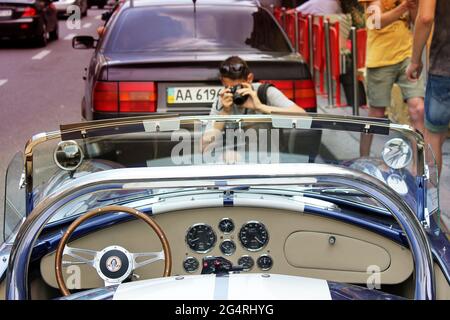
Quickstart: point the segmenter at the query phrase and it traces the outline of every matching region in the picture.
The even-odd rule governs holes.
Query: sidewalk
[[[442,175],[440,181],[440,197],[441,217],[444,224],[446,225],[447,229],[450,229],[450,139],[447,139],[444,144],[443,151],[443,162]],[[328,107],[328,103],[327,98],[322,96],[317,96],[318,109],[318,113],[322,113],[325,114],[329,113],[341,115],[352,115],[352,107]],[[367,116],[369,111],[365,108],[359,108],[360,116]],[[350,138],[356,141],[354,135],[350,133]],[[352,148],[352,152],[350,153],[354,153],[354,148]],[[342,100],[346,100],[344,96]]]

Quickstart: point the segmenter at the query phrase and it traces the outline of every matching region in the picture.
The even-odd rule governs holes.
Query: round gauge
[[[236,248],[236,247],[235,243],[231,240],[224,240],[220,245],[220,249],[223,254],[228,256],[231,255],[235,252]]]
[[[192,257],[188,257],[184,260],[183,265],[183,267],[185,271],[190,273],[194,272],[198,269],[199,265],[199,261],[196,258]]]
[[[187,232],[186,238],[186,242],[190,249],[199,253],[206,253],[212,249],[216,242],[216,235],[212,228],[208,225],[204,224],[198,224],[191,226]]]
[[[247,250],[252,251],[257,251],[262,249],[268,242],[269,238],[268,231],[262,223],[254,221],[252,221],[245,224],[241,229],[239,233],[239,239],[242,244]]]
[[[235,228],[234,224],[232,220],[228,218],[223,218],[219,223],[219,230],[224,233],[231,233],[234,229]]]
[[[261,255],[257,260],[257,264],[260,269],[264,271],[266,271],[272,268],[273,264],[273,259],[268,255]]]
[[[241,257],[238,260],[238,265],[242,266],[243,267],[245,271],[251,270],[252,269],[254,265],[254,261],[252,258],[252,257],[246,255]]]

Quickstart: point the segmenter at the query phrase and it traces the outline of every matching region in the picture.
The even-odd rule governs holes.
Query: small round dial
[[[233,254],[235,252],[236,248],[236,244],[231,240],[224,240],[220,245],[220,249],[223,254],[228,256]]]
[[[192,257],[188,257],[184,260],[183,265],[183,267],[185,271],[190,273],[194,272],[198,269],[199,265],[199,261],[196,258]]]
[[[224,233],[230,233],[234,230],[235,226],[233,221],[232,220],[228,218],[223,218],[219,223],[219,230]]]
[[[216,235],[212,228],[208,225],[204,224],[198,224],[190,227],[187,233],[186,238],[186,242],[190,249],[199,253],[206,253],[212,249],[216,242]]]
[[[269,239],[268,231],[262,223],[254,221],[252,221],[245,224],[241,229],[239,233],[239,239],[245,248],[250,251],[256,251],[260,250],[268,243]]]
[[[254,265],[254,261],[252,258],[252,257],[246,255],[241,257],[238,260],[238,265],[242,266],[243,267],[245,271],[251,270],[252,269]]]
[[[273,264],[273,259],[268,255],[261,255],[257,260],[257,264],[260,269],[264,271],[270,270],[272,268]]]

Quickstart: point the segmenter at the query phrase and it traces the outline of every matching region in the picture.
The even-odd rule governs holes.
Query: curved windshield
[[[168,7],[143,7],[131,8],[124,10],[112,27],[111,35],[107,42],[105,51],[111,53],[162,51],[187,51],[240,51],[291,52],[289,44],[272,16],[264,10],[251,7],[234,7],[228,6],[220,7],[198,6],[195,14],[192,6],[170,6]]]
[[[424,154],[418,147],[415,133],[406,127],[337,117],[301,116],[263,115],[251,116],[239,116],[148,118],[134,121],[114,120],[94,126],[79,125],[64,128],[62,136],[40,144],[33,150],[33,200],[35,205],[67,183],[94,172],[130,168],[185,166],[202,166],[215,164],[242,165],[295,163],[330,164],[363,172],[378,179],[398,193],[415,212],[427,212],[429,216],[438,212],[437,183],[431,180],[422,180],[434,170],[433,163],[425,159]],[[379,204],[369,196],[361,192],[345,187],[312,184],[299,186],[296,192],[313,193],[326,200],[331,198],[377,208]],[[162,190],[145,190],[141,192],[120,191],[100,196],[88,196],[69,211],[80,212],[96,206],[152,197]],[[64,170],[55,163],[55,158],[64,163],[64,152],[61,153],[61,141],[76,143],[83,154],[82,161],[75,170]],[[370,123],[373,140],[369,154],[364,156],[360,154],[361,137]],[[66,159],[72,165],[72,149],[68,150]],[[423,183],[427,184],[427,195],[424,190]],[[426,211],[423,206],[428,206]]]

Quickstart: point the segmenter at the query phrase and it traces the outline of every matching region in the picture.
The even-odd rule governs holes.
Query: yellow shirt
[[[408,17],[397,21],[381,29],[367,29],[367,47],[366,66],[369,68],[373,68],[393,65],[401,62],[412,55],[412,33],[410,29],[409,30]],[[387,11],[392,9],[396,6],[389,0],[382,1],[383,11]]]

